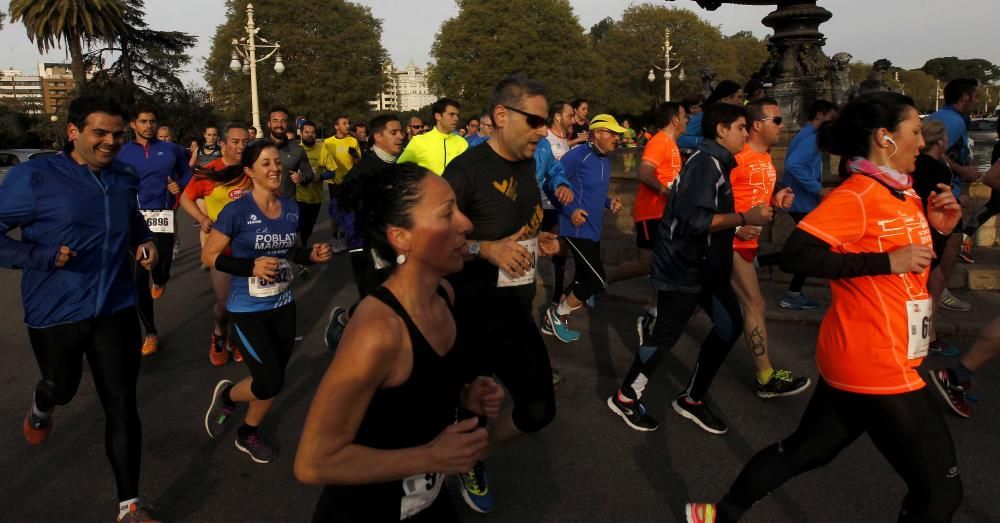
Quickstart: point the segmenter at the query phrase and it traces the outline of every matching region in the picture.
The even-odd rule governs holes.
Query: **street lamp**
[[[239,39],[232,39],[233,50],[231,56],[230,69],[235,73],[241,72],[250,74],[251,92],[251,103],[253,126],[261,136],[263,132],[260,122],[260,117],[257,84],[257,73],[256,64],[264,61],[275,55],[275,62],[274,71],[279,74],[283,73],[285,69],[280,52],[280,44],[276,41],[272,43],[258,35],[260,28],[255,26],[253,17],[254,9],[252,4],[248,3],[246,11],[248,20],[246,27],[247,36]],[[258,59],[257,54],[257,49],[270,50],[268,54]]]
[[[663,77],[665,81],[665,94],[664,92],[665,101],[670,101],[670,83],[672,76],[672,72],[682,66],[679,61],[671,67],[670,51],[673,49],[670,43],[670,30],[665,28],[664,35],[664,44],[663,48],[664,52],[664,67],[660,67],[654,63],[647,76],[647,81],[654,82],[656,77],[654,72],[654,68],[658,70],[664,71]],[[681,69],[678,76],[679,81],[684,81],[685,77],[684,69]]]

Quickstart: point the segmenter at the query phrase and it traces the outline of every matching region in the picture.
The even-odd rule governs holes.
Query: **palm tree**
[[[83,94],[88,90],[83,51],[83,38],[99,38],[113,40],[126,31],[123,19],[123,0],[11,0],[9,7],[11,21],[20,21],[26,28],[28,38],[37,45],[40,52],[44,53],[66,42],[72,60],[71,67],[78,93]]]

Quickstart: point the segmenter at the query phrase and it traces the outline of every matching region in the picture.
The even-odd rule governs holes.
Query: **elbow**
[[[308,485],[319,485],[323,484],[317,469],[312,464],[308,458],[300,451],[296,456],[293,468],[293,472],[296,479],[301,483]]]

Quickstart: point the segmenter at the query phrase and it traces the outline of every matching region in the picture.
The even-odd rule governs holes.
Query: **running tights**
[[[907,484],[908,490],[898,517],[899,522],[949,522],[962,499],[962,487],[951,435],[939,408],[934,402],[927,388],[896,395],[863,395],[835,389],[820,379],[796,431],[786,439],[761,451],[750,460],[717,506],[719,522],[736,521],[754,504],[793,477],[826,464],[864,433],[868,434],[877,448]]]
[[[82,375],[82,358],[86,355],[96,389],[105,414],[105,449],[115,477],[119,502],[138,497],[138,487],[141,451],[141,426],[136,403],[136,386],[141,360],[141,335],[135,309],[129,307],[110,316],[41,328],[29,328],[29,337],[42,377],[35,390],[35,404],[40,411],[48,411],[55,406],[68,404],[77,391]]]
[[[150,287],[150,277],[154,285],[165,286],[169,280],[175,240],[175,235],[166,233],[154,233],[154,242],[158,252],[159,260],[149,272],[139,263],[135,263],[135,281],[138,294],[137,309],[147,335],[153,335],[157,334],[154,318],[154,310]]]
[[[285,377],[285,370],[294,349],[296,326],[296,306],[294,301],[286,305],[273,309],[254,312],[229,312],[234,334],[245,357],[245,362],[252,376],[251,391],[258,400],[266,400],[276,397],[283,388]]]

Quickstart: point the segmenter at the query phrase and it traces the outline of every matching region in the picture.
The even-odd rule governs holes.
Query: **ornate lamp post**
[[[254,24],[254,9],[252,4],[248,3],[246,11],[248,19],[246,27],[247,36],[239,39],[233,39],[232,44],[233,48],[230,67],[233,72],[249,72],[251,87],[251,103],[253,126],[257,129],[258,135],[264,135],[260,122],[260,116],[257,83],[256,64],[266,60],[273,55],[275,59],[274,71],[279,74],[283,73],[285,69],[280,52],[280,44],[276,41],[272,43],[257,34],[261,29]],[[266,55],[258,59],[257,54],[258,48],[264,51],[271,50]]]
[[[671,96],[670,85],[672,75],[672,71],[677,69],[682,66],[679,61],[671,67],[670,51],[673,49],[670,43],[670,29],[664,30],[664,44],[663,48],[664,52],[664,67],[660,67],[654,63],[647,76],[647,80],[651,82],[655,82],[656,76],[653,69],[664,71],[665,89],[664,97],[666,101],[670,101]],[[680,81],[684,81],[685,77],[684,69],[681,69],[678,77]]]

